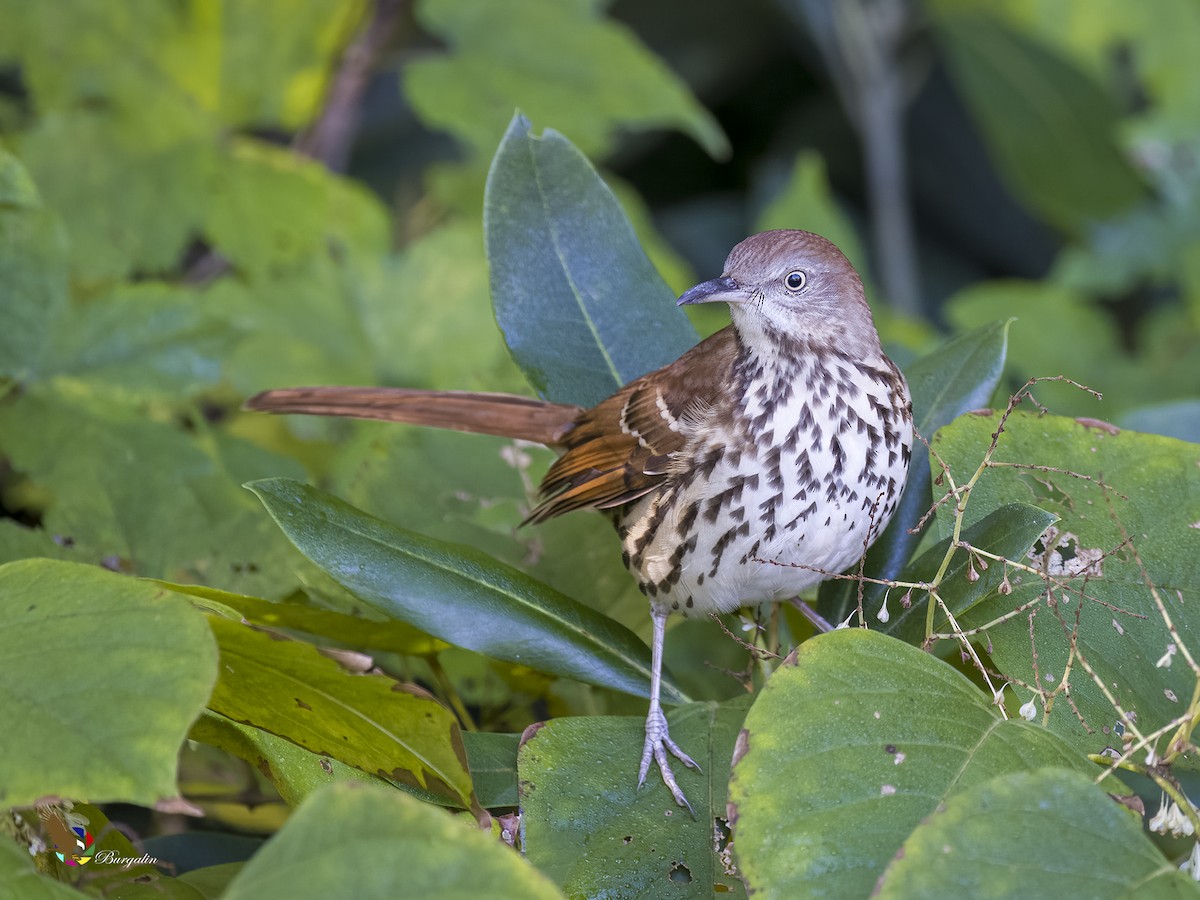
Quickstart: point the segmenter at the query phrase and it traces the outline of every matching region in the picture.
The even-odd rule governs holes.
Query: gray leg
[[[638,784],[639,790],[644,783],[652,758],[657,761],[662,778],[678,805],[687,808],[694,818],[695,813],[677,783],[668,761],[668,751],[687,766],[699,770],[699,766],[670,739],[667,722],[660,704],[661,670],[667,611],[652,607],[653,636],[652,641],[652,676],[649,709],[646,721],[644,747],[640,767]]]

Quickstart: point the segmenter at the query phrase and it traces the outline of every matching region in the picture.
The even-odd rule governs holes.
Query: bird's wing
[[[733,328],[726,328],[698,345],[674,363],[635,380],[596,407],[581,414],[574,427],[558,441],[565,451],[552,467],[540,486],[543,498],[528,519],[537,522],[580,508],[611,508],[633,501],[660,486],[671,471],[672,456],[680,452],[718,406],[722,387],[727,389],[738,347]]]

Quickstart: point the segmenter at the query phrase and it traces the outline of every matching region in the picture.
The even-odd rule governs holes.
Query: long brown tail
[[[302,387],[265,391],[247,399],[244,409],[265,412],[338,416],[399,422],[521,439],[553,446],[558,444],[583,410],[578,407],[547,402],[509,394],[374,387]]]

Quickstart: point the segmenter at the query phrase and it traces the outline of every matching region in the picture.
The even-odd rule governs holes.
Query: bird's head
[[[730,305],[732,320],[744,343],[752,349],[764,349],[787,339],[807,339],[822,345],[835,346],[853,355],[879,352],[878,337],[864,295],[862,282],[851,264],[833,243],[815,234],[798,230],[776,230],[753,235],[735,246],[727,258],[723,275],[690,288],[677,300],[679,305],[723,301]]]

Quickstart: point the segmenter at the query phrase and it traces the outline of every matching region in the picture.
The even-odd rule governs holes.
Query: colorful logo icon
[[[94,857],[89,853],[94,843],[94,836],[81,824],[74,824],[66,820],[63,813],[56,809],[40,809],[39,813],[43,823],[49,848],[53,850],[60,861],[69,866],[84,865]],[[67,814],[77,822],[87,823],[86,817]]]
[[[92,846],[94,842],[93,835],[81,826],[74,826],[70,829],[75,837],[76,852],[69,856],[56,850],[56,855],[60,861],[69,866],[84,865],[92,859],[92,855],[84,855]]]

